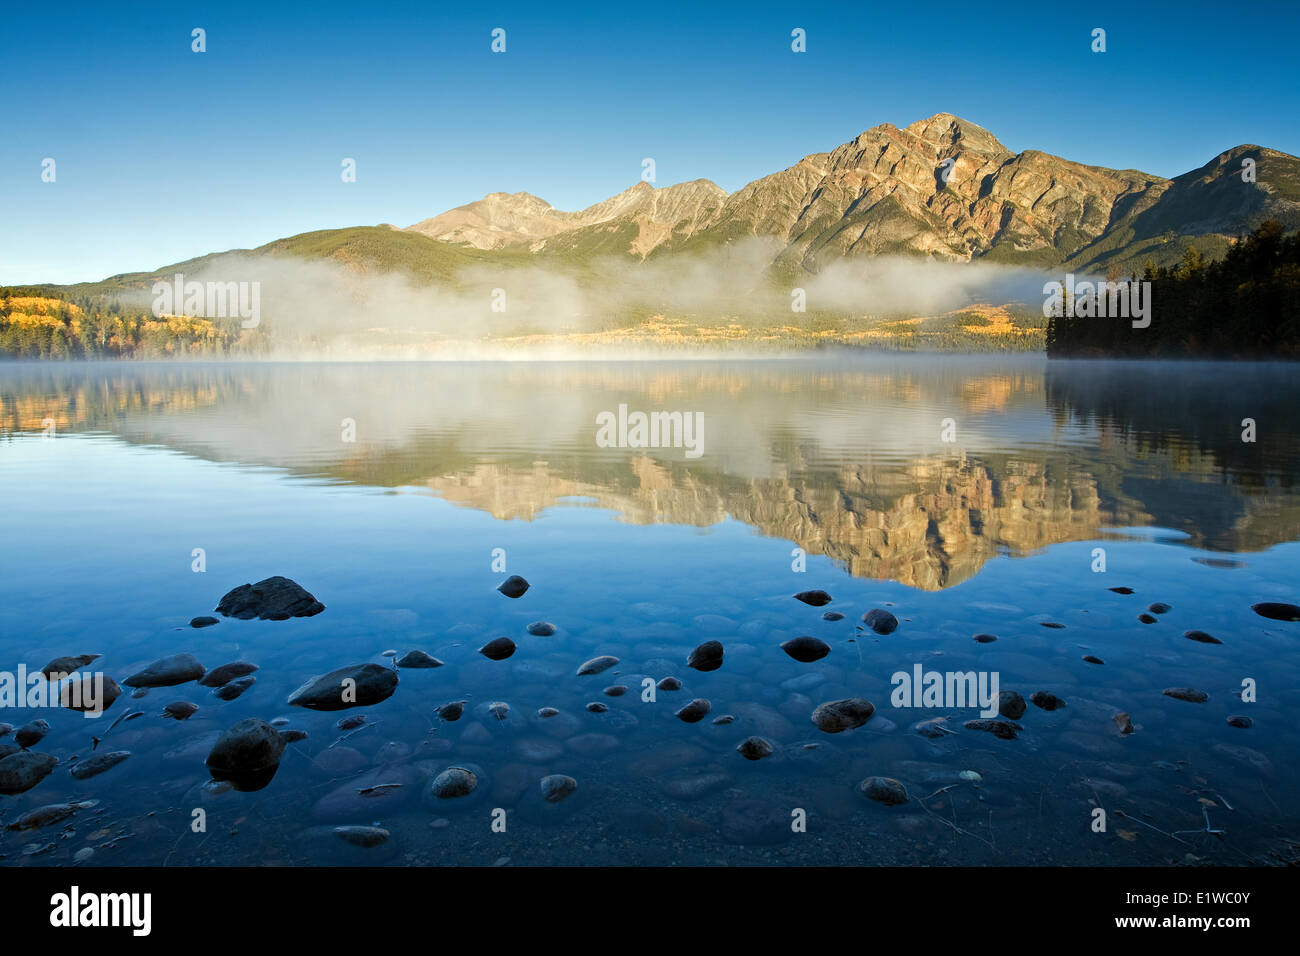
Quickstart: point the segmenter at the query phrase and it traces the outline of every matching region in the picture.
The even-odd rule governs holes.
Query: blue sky
[[[0,283],[92,280],[316,229],[385,222],[405,226],[491,192],[527,190],[566,210],[587,206],[637,182],[644,156],[656,160],[658,186],[707,177],[730,191],[881,123],[905,124],[945,111],[985,126],[1013,151],[1035,148],[1088,163],[1176,176],[1237,144],[1254,143],[1300,154],[1294,67],[1300,15],[1299,3],[868,4],[530,4],[320,3],[10,4],[1,19]],[[790,32],[797,26],[807,31],[807,53],[791,53]],[[1107,53],[1090,52],[1092,28],[1107,29]],[[207,30],[207,53],[190,52],[193,27]],[[357,160],[357,183],[340,182],[343,157]],[[507,53],[490,52],[492,28],[506,29]],[[56,182],[40,181],[45,157],[56,160]]]

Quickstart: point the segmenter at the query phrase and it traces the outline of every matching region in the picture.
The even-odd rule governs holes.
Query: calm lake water
[[[33,748],[61,761],[33,790],[0,798],[0,826],[48,803],[99,801],[47,827],[0,832],[2,865],[509,864],[1241,864],[1295,861],[1300,818],[1295,715],[1300,704],[1300,624],[1259,617],[1253,603],[1300,601],[1300,384],[1293,366],[1089,363],[918,356],[764,362],[0,366],[0,671],[36,670],[59,655],[102,654],[91,667],[121,681],[158,658],[190,651],[209,669],[241,659],[259,666],[251,689],[229,702],[193,682],[122,697],[97,721],[63,709],[0,708],[0,723],[47,719],[52,730]],[[924,671],[997,673],[1001,690],[1057,694],[1066,706],[1051,712],[1030,704],[1014,740],[964,727],[978,707],[895,707],[891,675]],[[396,693],[375,706],[330,713],[288,706],[288,695],[316,674],[417,649],[438,657],[444,667],[400,670]],[[219,732],[250,716],[302,730],[265,788],[247,792],[212,785],[204,761]],[[311,618],[188,626],[231,589],[275,575],[293,578],[327,606]],[[596,416],[620,409],[701,415],[699,457],[678,448],[601,447]],[[876,709],[865,726],[828,735],[809,719],[818,703],[854,696]],[[433,799],[429,780],[451,766],[474,768],[479,786],[468,798]],[[863,797],[858,785],[871,775],[900,780],[910,799],[890,807]],[[830,654],[810,664],[791,659],[779,644],[805,634],[827,642]],[[131,752],[110,771],[82,781],[68,772],[93,752]],[[723,667],[706,673],[686,667],[691,648],[710,639],[725,645]],[[379,847],[352,846],[333,830],[340,825],[382,826],[391,836]],[[558,804],[540,799],[541,777],[571,775],[578,790]],[[887,636],[857,626],[869,609],[888,608],[901,623]],[[490,661],[476,649],[502,635],[519,645],[510,659]],[[712,703],[703,722],[684,724],[673,712],[696,697]],[[735,750],[750,735],[770,741],[773,755],[751,762]],[[580,678],[576,668],[599,654],[620,658],[610,671]],[[934,740],[914,731],[917,722],[946,715],[951,731]],[[519,600],[495,590],[509,573],[532,584]],[[173,700],[199,705],[184,722],[159,716]],[[684,687],[643,696],[644,682],[672,676]],[[1205,691],[1202,704],[1165,696],[1171,686]],[[834,597],[822,608],[792,598],[814,588]],[[460,720],[441,720],[438,706],[466,700]],[[358,713],[368,722],[355,732],[335,725]],[[527,633],[537,620],[556,625],[550,637]],[[1194,628],[1223,643],[1187,640]],[[1171,607],[1140,621],[1154,601]]]

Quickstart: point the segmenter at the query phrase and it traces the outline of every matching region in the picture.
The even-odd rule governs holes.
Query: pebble
[[[1253,721],[1251,717],[1239,715],[1231,715],[1226,718],[1228,724],[1235,728],[1246,729],[1251,728]]]
[[[670,676],[662,679],[656,684],[657,690],[668,691],[674,691],[681,690],[683,686],[681,680],[675,677]]]
[[[199,682],[202,686],[215,687],[220,687],[234,679],[248,675],[258,670],[257,665],[242,661],[235,661],[218,667],[206,673]]]
[[[717,717],[711,722],[715,725],[726,725],[734,722],[735,718],[732,714],[725,714]]]
[[[318,710],[329,711],[376,704],[390,697],[398,686],[398,675],[393,669],[374,663],[367,663],[343,667],[311,679],[288,698],[288,704]]]
[[[18,746],[25,750],[40,742],[50,731],[50,724],[45,719],[36,719],[19,727],[14,733],[14,739]]]
[[[501,593],[510,598],[516,599],[522,596],[530,587],[529,582],[521,576],[517,575],[511,575],[498,586],[497,590]]]
[[[1122,587],[1112,587],[1107,589],[1115,593],[1125,595],[1130,595],[1134,593],[1134,590],[1130,587],[1120,586]]]
[[[1121,712],[1113,715],[1113,720],[1118,728],[1120,735],[1125,736],[1132,734],[1135,730],[1129,714],[1125,712]]]
[[[989,732],[1000,739],[1015,739],[1022,728],[1018,724],[1009,721],[983,718],[965,721],[963,725],[966,729]]]
[[[557,629],[554,625],[548,622],[538,621],[529,624],[526,629],[528,634],[542,637],[555,635]]]
[[[91,756],[73,763],[70,772],[74,779],[86,779],[96,776],[113,768],[131,756],[130,751],[113,751],[94,754]]]
[[[554,717],[559,714],[559,710],[553,707],[541,707],[537,712],[537,716],[544,719]]]
[[[1099,665],[1104,664],[1104,661],[1095,655],[1083,655],[1082,660],[1086,662]]]
[[[23,751],[0,759],[0,794],[13,795],[25,792],[38,784],[51,772],[58,761],[53,755]]]
[[[1211,644],[1222,644],[1222,641],[1203,631],[1197,630],[1187,630],[1183,636],[1187,639],[1202,643]]]
[[[1259,615],[1269,619],[1289,622],[1300,621],[1300,608],[1293,604],[1272,602],[1264,602],[1252,605],[1252,610]]]
[[[429,669],[443,666],[443,662],[423,651],[417,649],[408,652],[395,662],[398,667],[413,669]]]
[[[6,829],[17,831],[31,830],[61,822],[74,815],[78,810],[86,809],[98,804],[98,800],[47,805],[35,808],[24,813],[7,825]]]
[[[982,633],[974,635],[973,640],[979,643],[990,643],[995,642],[998,638],[994,635],[985,633]]]
[[[49,681],[56,682],[64,679],[76,671],[88,665],[102,656],[98,654],[86,654],[81,655],[58,657],[46,664],[41,670],[42,675]]]
[[[450,722],[454,722],[460,719],[463,714],[466,701],[462,700],[444,703],[437,710],[437,715],[442,719]]]
[[[702,720],[707,714],[711,707],[710,701],[703,698],[695,698],[674,713],[676,717],[686,723],[696,723]]]
[[[801,636],[784,641],[780,646],[789,656],[799,662],[806,663],[814,662],[827,656],[831,649],[826,642],[811,636]]]
[[[164,708],[163,716],[172,718],[178,720],[185,720],[198,711],[198,706],[190,702],[184,701],[174,701],[167,704]]]
[[[336,723],[336,727],[341,730],[351,730],[361,726],[366,723],[367,717],[361,713],[357,715],[352,715],[342,718]]]
[[[549,803],[556,803],[562,801],[577,790],[577,781],[572,777],[561,774],[552,774],[542,778],[539,784],[543,799]]]
[[[816,607],[820,607],[830,603],[833,599],[831,595],[823,590],[815,589],[796,593],[794,598],[808,605]]]
[[[620,663],[619,658],[613,656],[605,655],[588,660],[579,667],[576,672],[576,676],[584,676],[598,674]]]
[[[470,794],[477,788],[478,782],[476,775],[470,770],[459,767],[449,767],[434,778],[431,787],[431,794],[438,799],[452,799],[466,796]]]
[[[593,713],[602,713],[608,710],[607,705],[602,702],[591,702],[586,705],[586,710]]]
[[[125,679],[123,683],[130,687],[144,687],[173,686],[202,678],[206,670],[192,654],[182,653],[155,661],[139,672]]]
[[[213,696],[224,701],[230,701],[238,698],[255,683],[256,677],[249,675],[231,681],[213,691]]]
[[[999,714],[1011,720],[1018,720],[1026,713],[1027,706],[1024,698],[1020,693],[1013,691],[1000,691],[999,696]]]
[[[495,701],[488,704],[488,713],[499,721],[507,719],[510,708],[507,702]]]
[[[1145,624],[1152,624],[1156,623],[1158,619],[1153,615],[1144,612],[1138,615],[1138,620]]]
[[[868,700],[861,698],[848,698],[826,702],[817,706],[812,713],[811,720],[819,729],[827,733],[838,733],[863,726],[871,717],[874,712],[874,705]]]
[[[711,640],[701,644],[691,651],[687,661],[688,666],[699,671],[706,672],[717,670],[722,666],[724,653],[723,645],[719,641]]]
[[[749,760],[754,761],[768,757],[773,753],[773,745],[764,738],[757,736],[752,736],[747,738],[738,745],[736,749],[739,754]]]
[[[265,722],[256,718],[246,718],[222,733],[207,757],[206,764],[217,778],[242,776],[261,773],[278,765],[286,744],[278,731]]]
[[[1189,702],[1202,703],[1208,700],[1208,693],[1193,688],[1183,687],[1166,688],[1163,692],[1165,696]]]
[[[1039,622],[1042,627],[1053,629],[1062,629],[1066,626],[1062,623],[1051,621],[1042,621],[1044,622]]]
[[[823,620],[830,622],[840,621],[844,619],[845,615],[839,612],[833,611],[828,611],[823,613]]]
[[[350,844],[365,848],[371,848],[385,843],[390,838],[390,832],[380,827],[353,825],[335,826],[332,832],[341,839]]]
[[[863,622],[877,634],[884,635],[892,633],[898,626],[898,619],[889,611],[877,608],[865,613],[862,618]]]
[[[509,658],[516,651],[516,644],[509,637],[503,636],[493,639],[480,648],[477,652],[491,660],[497,661]]]
[[[286,744],[300,741],[308,738],[307,732],[300,729],[280,730],[279,732]]]
[[[625,685],[612,685],[603,689],[603,694],[610,697],[620,697],[626,694],[628,687]]]
[[[1029,699],[1035,705],[1043,710],[1052,711],[1065,707],[1065,702],[1060,698],[1053,694],[1043,691],[1039,691],[1032,694]]]
[[[952,733],[947,726],[949,717],[936,717],[920,721],[916,724],[914,729],[919,735],[931,739],[939,739]]]
[[[1159,615],[1164,614],[1172,610],[1172,606],[1163,602],[1155,602],[1148,606],[1147,610],[1154,614]]]
[[[190,627],[198,629],[215,625],[219,623],[219,619],[211,616],[199,616],[191,619],[189,623]]]
[[[871,776],[862,781],[859,788],[862,795],[874,801],[891,806],[905,804],[909,799],[906,787],[899,781],[891,777]]]

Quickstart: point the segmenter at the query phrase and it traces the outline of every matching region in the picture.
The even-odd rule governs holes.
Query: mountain
[[[411,232],[479,249],[574,254],[616,253],[639,258],[717,245],[753,235],[781,244],[777,259],[815,272],[835,259],[892,254],[1076,268],[1139,268],[1146,258],[1172,262],[1194,241],[1209,255],[1221,254],[1230,240],[1272,217],[1292,228],[1300,224],[1300,160],[1283,152],[1247,145],[1227,151],[1199,169],[1170,180],[1142,172],[1083,165],[1033,149],[1014,154],[984,128],[944,112],[901,129],[889,124],[877,126],[827,153],[815,153],[730,195],[706,179],[658,189],[644,182],[579,212],[563,212],[529,193],[497,193],[408,227]],[[1242,159],[1255,160],[1255,182],[1242,180]]]

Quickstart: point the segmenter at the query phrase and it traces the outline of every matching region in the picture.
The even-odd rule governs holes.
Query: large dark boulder
[[[297,583],[282,576],[274,576],[253,584],[244,584],[232,590],[223,596],[215,611],[225,616],[239,619],[286,620],[293,617],[311,617],[323,611],[326,607]]]

